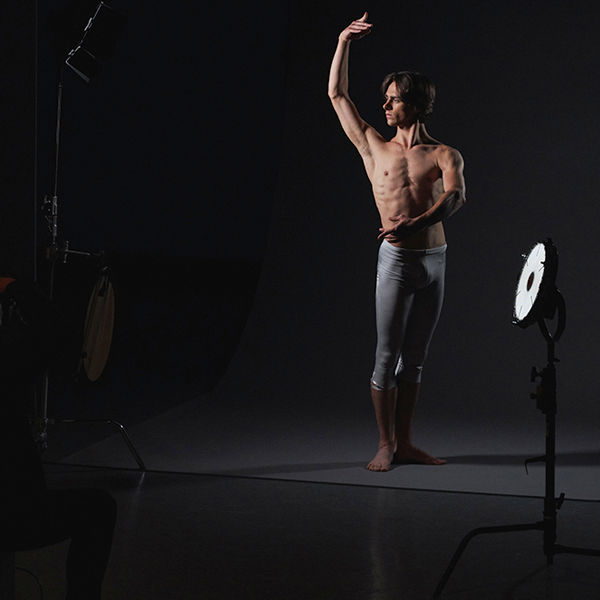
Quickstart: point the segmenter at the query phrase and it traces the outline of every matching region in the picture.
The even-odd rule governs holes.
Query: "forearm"
[[[346,39],[340,36],[334,56],[331,65],[329,77],[328,94],[332,99],[338,96],[348,96],[348,69],[350,40]]]
[[[450,190],[442,194],[433,206],[420,215],[414,218],[413,225],[415,231],[423,229],[446,219],[451,216],[461,208],[465,202],[465,194],[463,190],[457,189]]]

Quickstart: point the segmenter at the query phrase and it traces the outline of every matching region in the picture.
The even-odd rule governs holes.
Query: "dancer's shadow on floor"
[[[448,456],[443,456],[448,460],[448,464],[470,464],[494,466],[523,465],[526,460],[534,458],[535,454],[472,454],[470,455]],[[587,451],[561,453],[557,454],[556,463],[558,467],[565,466],[600,466],[600,450],[585,450]],[[529,463],[529,468],[537,466],[543,467],[543,462]]]
[[[342,462],[320,463],[305,463],[278,465],[269,465],[225,470],[218,473],[224,475],[251,476],[262,476],[306,473],[324,471],[348,469],[354,469],[358,467],[365,467],[366,462]]]
[[[254,476],[259,477],[263,476],[290,475],[338,470],[349,470],[358,468],[365,469],[365,461],[355,462],[301,463],[255,466],[236,469],[219,470],[219,475]],[[471,455],[444,456],[448,461],[448,465],[476,465],[499,466],[523,466],[525,461],[534,457],[534,454],[469,454]],[[557,466],[600,466],[600,450],[590,450],[581,452],[564,453],[557,455]],[[538,466],[543,468],[543,462],[529,464],[529,469]],[[392,466],[392,470],[402,469],[406,465],[400,464]]]

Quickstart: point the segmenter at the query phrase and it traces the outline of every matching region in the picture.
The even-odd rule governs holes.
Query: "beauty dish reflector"
[[[549,238],[546,242],[539,242],[535,244],[528,254],[524,255],[525,261],[517,285],[514,304],[513,323],[524,328],[544,318],[553,318],[556,304],[554,295],[556,291],[555,282],[558,260],[557,251]]]
[[[76,47],[71,50],[66,58],[65,63],[88,84],[99,72],[101,68],[101,60],[106,60],[112,55],[114,47],[118,39],[122,34],[126,21],[126,17],[103,2],[99,2],[94,14],[89,20],[85,28],[83,37]]]

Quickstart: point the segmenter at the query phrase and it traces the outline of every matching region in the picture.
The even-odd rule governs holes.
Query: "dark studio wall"
[[[132,253],[219,258],[260,258],[268,224],[270,200],[276,176],[276,155],[282,111],[286,17],[285,4],[266,3],[260,17],[242,3],[230,11],[223,6],[176,2],[167,4],[116,0],[108,4],[128,15],[125,31],[98,77],[87,86],[68,69],[65,74],[60,188],[62,199],[62,228],[74,245]],[[52,91],[56,74],[54,64],[57,47],[62,53],[76,43],[97,2],[70,2],[54,0],[40,3],[40,79],[45,103],[40,112],[40,145],[51,156],[54,122]],[[261,148],[270,148],[272,155],[249,151],[248,143],[258,140]],[[50,180],[46,162],[41,161],[41,180]]]
[[[232,354],[251,305],[266,240],[277,174],[285,87],[285,49],[287,34],[287,9],[285,3],[263,3],[260,9],[179,2],[164,4],[116,0],[107,4],[127,15],[127,24],[110,60],[104,61],[99,75],[87,85],[69,69],[65,69],[62,107],[59,182],[59,239],[79,251],[104,252],[111,267],[116,290],[115,332],[109,362],[101,379],[93,385],[74,377],[79,349],[74,344],[52,381],[50,414],[117,418],[129,423],[159,412],[214,386]],[[57,64],[78,41],[98,2],[49,1],[39,2],[39,194],[52,190],[56,116]],[[97,261],[73,257],[57,267],[55,295],[72,328],[81,330],[89,293],[98,269]],[[39,254],[49,239],[44,221],[40,219]],[[48,265],[40,258],[40,280],[46,284]]]
[[[3,75],[3,84],[0,89],[0,107],[2,111],[2,150],[0,154],[0,269],[3,275],[10,274],[30,278],[34,278],[34,221],[36,150],[35,144],[36,134],[35,109],[36,93],[36,6],[34,1],[7,3],[3,6],[0,24],[0,71]]]

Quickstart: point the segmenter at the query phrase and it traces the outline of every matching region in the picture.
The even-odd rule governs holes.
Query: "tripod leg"
[[[529,530],[543,529],[543,523],[539,522],[535,523],[502,526],[486,527],[478,528],[471,531],[462,539],[453,556],[449,564],[437,585],[432,598],[439,598],[443,590],[463,553],[470,541],[477,535]]]
[[[591,556],[600,556],[600,549],[581,548],[559,545],[561,544],[554,544],[554,553],[571,554]]]
[[[146,472],[146,467],[142,459],[129,437],[124,426],[117,421],[109,419],[53,419],[52,423],[74,424],[75,423],[101,423],[113,426],[118,428],[130,452],[134,458],[140,470]]]

